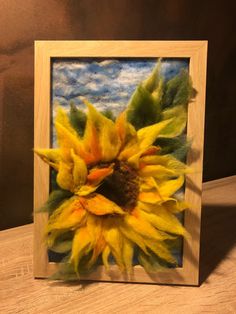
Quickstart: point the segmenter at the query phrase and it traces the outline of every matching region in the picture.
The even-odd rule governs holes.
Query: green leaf
[[[74,281],[79,279],[77,274],[75,273],[73,265],[69,262],[70,256],[70,254],[63,258],[63,259],[59,265],[59,267],[58,271],[51,276],[50,277],[49,279],[54,280],[55,280]]]
[[[191,146],[191,141],[188,141],[185,134],[181,136],[173,138],[158,138],[155,143],[155,145],[157,145],[161,147],[160,155],[170,154],[179,160],[184,161],[185,161],[186,156],[188,151]]]
[[[165,120],[169,119],[174,118],[161,132],[159,136],[161,137],[165,137],[170,138],[178,136],[182,134],[185,129],[187,121],[187,111],[185,106],[183,105],[178,105],[180,106],[172,107],[162,112],[161,116],[163,116],[161,120]]]
[[[70,251],[71,251],[72,247],[72,243],[74,232],[70,231],[68,231],[58,236],[55,241],[53,245],[54,246],[50,246],[50,250],[57,253],[66,253]]]
[[[108,118],[109,119],[113,121],[115,121],[115,117],[112,111],[108,109],[107,109],[103,111],[102,110],[102,114]]]
[[[192,88],[192,83],[191,79],[187,70],[182,70],[179,74],[170,80],[166,83],[165,89],[163,97],[163,106],[164,108],[172,106],[185,105],[187,105],[190,100],[196,95],[196,90]]]
[[[159,59],[156,65],[152,71],[152,72],[148,78],[144,81],[143,82],[142,84],[145,89],[151,93],[157,88],[159,83],[160,77],[161,59]]]
[[[86,114],[77,108],[75,104],[72,101],[70,104],[70,109],[69,118],[70,122],[73,127],[77,132],[80,136],[83,136],[86,124]]]
[[[72,195],[73,194],[69,191],[60,189],[61,190],[56,190],[51,192],[47,201],[38,211],[39,212],[47,212],[50,214],[66,199],[70,198]]]
[[[158,64],[157,63],[149,77],[140,84],[138,86],[134,92],[128,104],[127,116],[129,121],[136,129],[139,129],[152,124],[159,122],[161,117],[160,115],[161,111],[161,107],[163,91],[163,86],[164,82],[162,77],[160,75],[161,62],[159,58]]]
[[[152,124],[156,123],[160,118],[160,103],[155,101],[155,100],[150,92],[141,85],[139,85],[132,96],[128,106],[127,116],[130,123],[137,129],[139,129]]]

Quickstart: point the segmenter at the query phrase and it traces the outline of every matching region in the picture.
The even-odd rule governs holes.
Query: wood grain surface
[[[27,225],[0,232],[0,313],[104,313],[186,313],[190,314],[201,313],[236,313],[236,230],[235,226],[236,216],[236,176],[207,183],[204,185],[201,242],[201,283],[200,287],[168,286],[161,285],[94,282],[80,282],[67,283],[44,280],[33,279],[32,267],[33,259],[33,225]]]

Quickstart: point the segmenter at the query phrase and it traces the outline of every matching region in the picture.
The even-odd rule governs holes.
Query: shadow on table
[[[202,214],[201,237],[200,267],[200,284],[207,280],[208,276],[212,273],[219,263],[224,259],[228,252],[229,252],[236,242],[236,206],[218,205],[203,205]]]

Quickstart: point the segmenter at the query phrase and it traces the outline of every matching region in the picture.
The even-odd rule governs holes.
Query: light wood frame
[[[150,275],[146,273],[141,266],[135,266],[132,278],[125,278],[119,271],[116,266],[112,266],[112,271],[108,274],[102,266],[95,272],[88,276],[80,278],[87,280],[112,281],[121,281],[174,284],[199,285],[199,260],[201,203],[204,126],[205,98],[207,51],[207,41],[35,41],[35,122],[34,147],[45,148],[50,146],[50,122],[51,58],[102,57],[156,57],[179,58],[189,58],[189,70],[194,86],[198,93],[194,101],[189,104],[188,111],[188,117],[187,136],[193,139],[192,149],[187,156],[187,163],[198,170],[186,177],[185,199],[192,207],[185,212],[184,224],[191,237],[183,242],[183,267],[170,269]],[[58,267],[58,263],[49,263],[46,244],[43,240],[44,230],[48,217],[47,213],[34,213],[34,278],[44,278],[50,276]],[[34,209],[38,208],[47,200],[49,193],[49,167],[35,155],[34,164]],[[199,156],[195,156],[194,151],[198,151]]]

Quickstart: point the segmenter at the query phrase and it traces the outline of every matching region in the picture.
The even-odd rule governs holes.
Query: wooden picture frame
[[[184,226],[190,234],[189,238],[183,241],[183,267],[167,269],[151,275],[147,274],[141,266],[135,266],[133,277],[129,279],[123,277],[114,266],[112,273],[108,275],[101,265],[99,270],[87,276],[82,276],[81,279],[88,280],[111,281],[123,281],[169,284],[199,285],[199,258],[202,176],[203,147],[204,133],[204,121],[207,51],[207,41],[35,41],[35,94],[34,147],[41,148],[46,148],[50,146],[50,102],[51,62],[52,58],[103,57],[135,57],[189,58],[189,71],[194,87],[197,91],[197,95],[193,102],[189,103],[188,114],[187,136],[193,139],[192,149],[187,155],[187,164],[191,164],[197,171],[186,176],[185,199],[191,205],[191,209],[187,210],[185,214]],[[48,213],[34,213],[34,278],[48,278],[58,267],[58,263],[49,263],[46,245],[44,239],[44,230],[48,217]],[[49,192],[49,167],[36,155],[34,161],[34,209],[39,208],[47,200]],[[194,155],[193,151],[198,151],[198,158]]]

